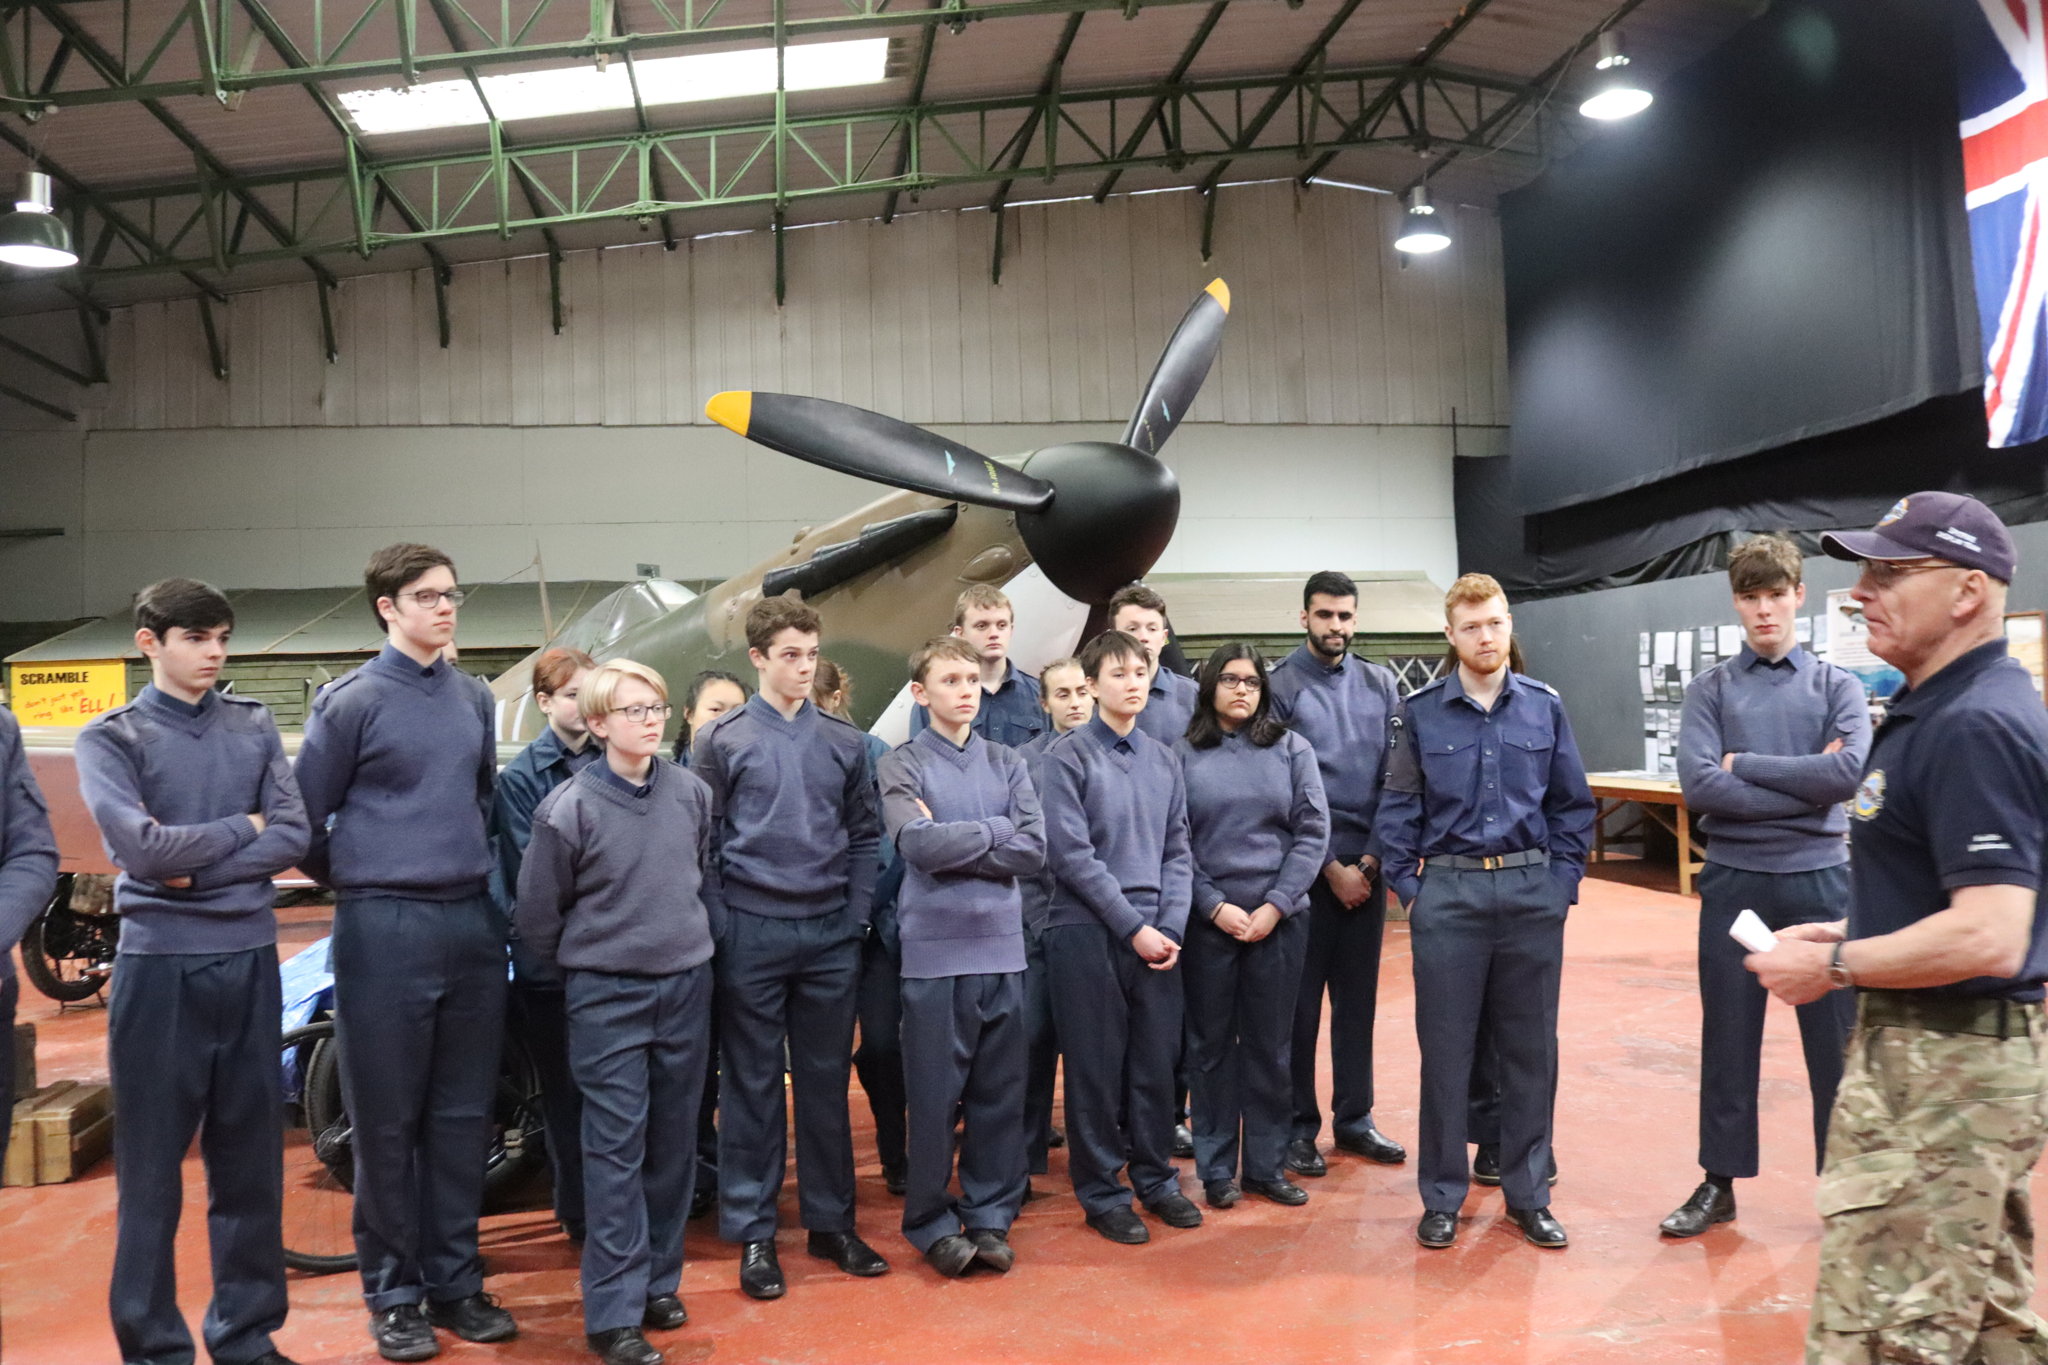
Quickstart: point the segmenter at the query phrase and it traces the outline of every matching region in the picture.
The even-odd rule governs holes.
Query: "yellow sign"
[[[121,659],[11,664],[8,703],[17,720],[24,726],[82,727],[98,715],[126,703],[126,667]]]

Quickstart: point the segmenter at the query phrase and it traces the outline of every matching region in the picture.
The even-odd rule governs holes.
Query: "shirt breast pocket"
[[[1555,732],[1550,726],[1531,726],[1510,727],[1502,736],[1503,777],[1506,781],[1524,790],[1539,789],[1547,784],[1555,742]]]
[[[1462,789],[1469,783],[1477,766],[1476,740],[1434,738],[1418,746],[1425,781],[1428,786],[1439,791]]]

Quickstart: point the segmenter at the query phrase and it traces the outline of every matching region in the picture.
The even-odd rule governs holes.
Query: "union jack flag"
[[[2048,246],[2043,240],[2044,195],[2048,195],[2048,39],[2041,0],[1967,0],[1958,29],[1959,84],[1966,197],[1985,370],[1985,403],[1992,447],[2022,445],[2048,436]]]

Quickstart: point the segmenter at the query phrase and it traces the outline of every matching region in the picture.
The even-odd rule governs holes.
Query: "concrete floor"
[[[789,1296],[766,1305],[745,1298],[735,1286],[736,1254],[703,1223],[692,1223],[683,1291],[692,1324],[655,1338],[673,1361],[860,1362],[997,1361],[1408,1362],[1472,1365],[1716,1362],[1769,1365],[1798,1360],[1818,1246],[1805,1085],[1789,1011],[1773,1007],[1763,1066],[1765,1175],[1739,1186],[1742,1218],[1690,1243],[1661,1241],[1655,1224],[1694,1187],[1697,1015],[1692,902],[1647,886],[1622,863],[1590,883],[1568,929],[1554,1209],[1574,1239],[1561,1253],[1530,1248],[1504,1219],[1500,1193],[1474,1189],[1456,1247],[1422,1251],[1410,1235],[1419,1210],[1411,1172],[1338,1156],[1301,1210],[1251,1200],[1187,1232],[1155,1226],[1150,1246],[1117,1248],[1085,1229],[1065,1182],[1062,1153],[1013,1234],[1020,1260],[1011,1274],[945,1282],[923,1266],[895,1228],[900,1205],[883,1191],[861,1099],[853,1100],[862,1179],[862,1232],[897,1268],[880,1281],[855,1281],[804,1255],[799,1232],[781,1238]],[[111,1162],[71,1185],[0,1192],[0,1361],[44,1365],[114,1359],[105,1305],[115,1201]],[[483,1236],[493,1291],[521,1318],[522,1338],[501,1348],[452,1343],[443,1359],[571,1362],[584,1358],[573,1252],[543,1209],[491,1216]],[[306,1364],[374,1361],[354,1276],[294,1277],[280,1348]],[[1390,926],[1380,1010],[1378,1122],[1395,1138],[1413,1141],[1417,1068],[1406,925]],[[39,1025],[44,1078],[104,1078],[104,1013],[95,1007],[62,1011],[28,990],[22,1014]],[[202,1187],[196,1155],[188,1161],[187,1220],[180,1246],[181,1295],[196,1325],[206,1296]],[[325,932],[318,909],[293,913],[287,947]],[[785,1190],[784,1225],[794,1225],[794,1182]]]

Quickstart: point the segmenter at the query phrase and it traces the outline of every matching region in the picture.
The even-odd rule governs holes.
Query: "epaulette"
[[[821,720],[828,721],[839,724],[861,734],[866,733],[850,721],[836,714],[814,707]]]
[[[232,704],[262,708],[265,704],[256,698],[232,693],[221,693],[217,694],[222,702]]]
[[[1411,700],[1424,694],[1443,687],[1448,681],[1451,674],[1447,673],[1419,687],[1409,694],[1406,700]]]
[[[343,688],[358,680],[362,675],[364,669],[360,667],[326,683],[316,690],[314,700],[318,701],[336,694]]]
[[[1554,687],[1538,679],[1523,675],[1523,681],[1561,700],[1561,696]]]

